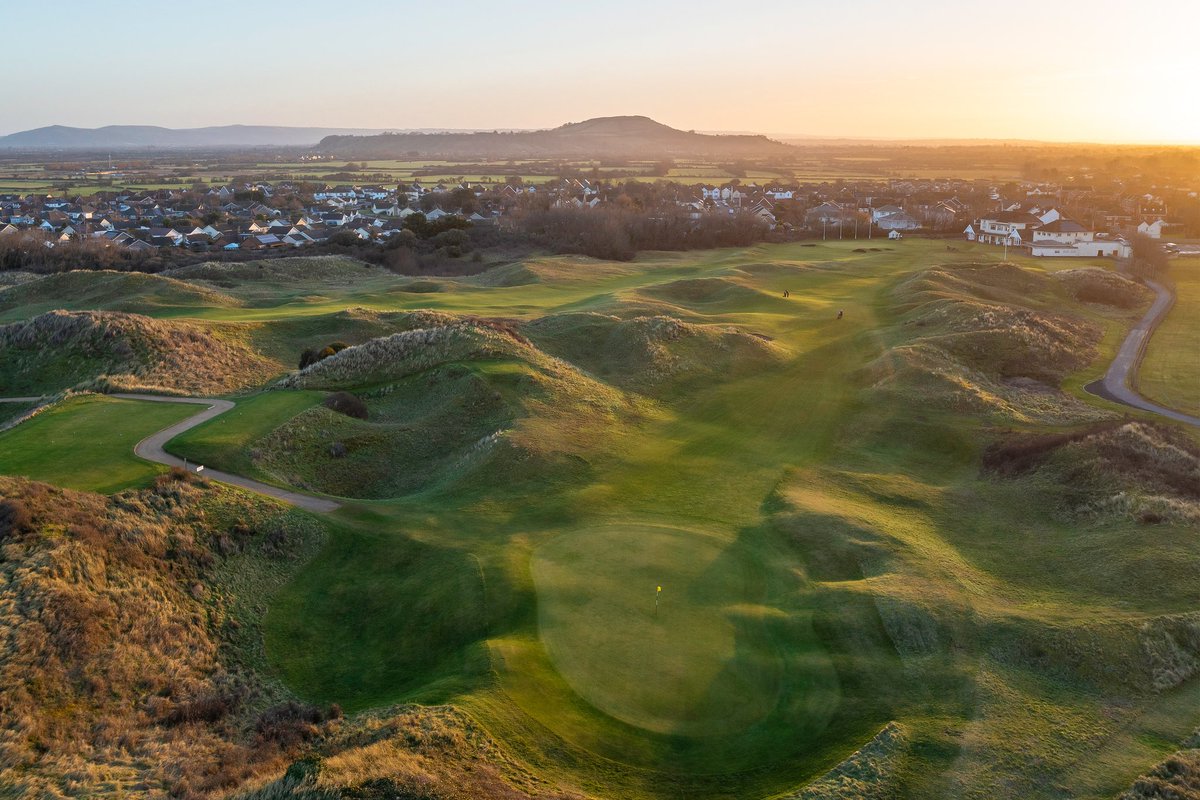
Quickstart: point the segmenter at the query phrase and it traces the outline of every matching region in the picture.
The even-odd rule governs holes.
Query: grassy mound
[[[366,279],[388,275],[385,269],[353,259],[339,256],[309,256],[259,260],[244,262],[208,262],[177,268],[163,273],[169,277],[188,281],[201,280],[218,286],[231,287],[246,283],[278,283],[291,281],[320,282],[342,285]]]
[[[822,778],[798,792],[786,796],[780,800],[847,800],[851,797],[861,800],[886,800],[895,796],[900,779],[899,773],[910,745],[903,727],[893,721],[843,763]]]
[[[425,800],[583,800],[584,795],[549,786],[514,763],[503,747],[466,715],[450,706],[417,707],[407,706],[350,720],[322,744],[322,754],[310,756],[261,788],[233,796],[238,800],[331,800],[335,798],[359,798],[363,800],[393,800],[399,798],[421,798]]]
[[[279,368],[240,342],[224,338],[195,325],[115,312],[75,312],[53,311],[26,321],[0,327],[0,394],[30,394],[56,391],[72,387],[129,390],[147,389],[186,393],[216,394],[261,382],[265,376],[276,372]]]
[[[1053,273],[1052,277],[1062,283],[1073,298],[1079,302],[1096,304],[1126,309],[1138,308],[1148,303],[1153,297],[1152,291],[1143,285],[1120,274],[1098,267],[1078,268]]]
[[[1104,328],[1086,318],[1047,309],[1061,294],[1062,286],[1051,277],[1009,265],[928,269],[901,283],[895,292],[905,337],[869,366],[867,373],[875,389],[904,399],[932,403],[941,409],[1019,420],[1070,421],[1095,417],[1098,413],[1058,390],[1062,379],[1092,362]]]
[[[1193,439],[1168,426],[1142,422],[1110,423],[1064,434],[1019,435],[991,446],[984,456],[985,468],[1005,476],[1034,475],[1060,488],[1064,513],[1075,516],[1128,518],[1147,523],[1169,522],[1184,525],[1200,523],[1200,447]]]
[[[7,287],[19,285],[40,279],[37,274],[23,271],[0,271],[0,287]]]
[[[401,379],[435,366],[460,361],[480,361],[525,358],[539,361],[549,369],[554,368],[550,360],[512,330],[499,325],[473,321],[436,312],[417,312],[408,318],[414,326],[407,330],[345,349],[306,368],[284,380],[282,387],[303,389],[316,388],[329,390],[371,386]]]
[[[154,488],[108,498],[0,476],[0,539],[5,543],[0,575],[0,673],[6,695],[0,711],[0,785],[15,796],[44,797],[207,796],[287,764],[319,730],[322,711],[289,704],[285,691],[260,679],[262,604],[319,546],[323,532],[308,518],[232,491],[164,476]]]
[[[1140,776],[1129,790],[1121,794],[1117,800],[1200,800],[1200,735],[1192,737],[1187,744],[1187,748],[1171,755],[1144,775]]]
[[[547,283],[569,283],[616,277],[632,274],[635,270],[630,265],[584,257],[547,257],[528,259],[495,267],[469,280],[472,284],[489,287],[508,287]]]
[[[27,317],[52,309],[109,310],[150,314],[182,308],[198,309],[239,305],[239,301],[211,289],[168,277],[134,272],[96,271],[74,271],[50,275],[34,282],[20,284],[0,291],[0,315]]]
[[[500,323],[466,319],[433,312],[413,312],[396,321],[403,325],[426,325],[350,347],[287,378],[282,385],[291,388],[357,391],[367,401],[368,420],[353,419],[324,408],[313,408],[280,427],[257,445],[256,465],[281,479],[326,492],[353,497],[392,497],[435,486],[455,485],[486,468],[489,475],[504,471],[509,481],[556,463],[567,474],[580,470],[582,455],[602,444],[603,435],[635,408],[620,393],[539,350],[512,329]]]
[[[650,297],[686,307],[701,307],[718,306],[733,308],[754,305],[762,299],[762,293],[731,278],[721,277],[703,277],[682,279],[644,288],[641,292]]]
[[[670,316],[639,316],[627,319],[591,312],[581,312],[544,317],[524,327],[523,331],[544,350],[568,361],[602,379],[630,389],[649,390],[668,384],[677,385],[714,377],[735,378],[763,370],[779,363],[783,354],[781,349],[764,338],[745,333],[735,328],[687,323]]]
[[[448,315],[440,315],[436,312],[400,312],[380,311],[359,307],[350,307],[335,313],[285,317],[267,324],[254,326],[249,335],[255,349],[286,364],[295,365],[300,354],[307,348],[320,349],[332,342],[340,342],[353,345],[360,344],[398,332],[427,326],[454,319]]]

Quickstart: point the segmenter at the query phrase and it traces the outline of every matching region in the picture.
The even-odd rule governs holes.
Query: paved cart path
[[[1200,427],[1200,418],[1195,417],[1154,403],[1137,393],[1132,387],[1131,380],[1136,373],[1150,338],[1173,304],[1173,295],[1167,288],[1154,281],[1146,280],[1146,284],[1157,294],[1154,303],[1125,339],[1103,378],[1086,386],[1085,390],[1097,396],[1135,408],[1157,414],[1169,419],[1194,426]]]
[[[205,410],[153,434],[140,441],[134,448],[135,454],[147,460],[173,467],[184,467],[184,461],[166,452],[164,446],[171,439],[235,407],[232,401],[222,399],[183,397],[143,394],[118,393],[110,396],[125,399],[156,402],[184,403],[208,406]],[[284,489],[241,476],[206,467],[202,473],[206,478],[247,490],[314,512],[325,513],[338,509],[341,504],[333,500]]]

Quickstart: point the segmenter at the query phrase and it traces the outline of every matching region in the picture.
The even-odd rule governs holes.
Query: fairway
[[[109,493],[147,484],[165,469],[133,455],[133,446],[146,436],[197,413],[193,406],[126,400],[94,395],[71,398],[0,435],[0,473],[23,476],[75,489]]]
[[[243,445],[257,441],[294,416],[320,402],[321,392],[289,392],[265,392],[239,401],[233,409],[172,439],[167,449],[171,454],[226,471],[273,483],[274,477],[258,468],[248,454]]]
[[[720,540],[706,533],[649,526],[617,526],[567,533],[536,550],[532,568],[539,596],[539,630],[551,659],[573,689],[604,712],[635,726],[659,733],[699,736],[731,735],[762,720],[775,706],[781,683],[782,664],[773,643],[751,632],[757,617],[771,612],[759,606],[764,594],[761,567],[729,553]],[[659,609],[654,606],[656,586],[664,585]]]

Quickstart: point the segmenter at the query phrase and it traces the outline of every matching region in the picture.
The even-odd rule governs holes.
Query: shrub
[[[309,348],[302,351],[299,361],[299,369],[302,370],[349,347],[345,342],[335,341],[320,349]]]
[[[162,719],[163,725],[172,726],[201,722],[206,723],[217,722],[233,712],[241,699],[235,695],[215,691],[175,705]]]
[[[33,528],[33,516],[26,504],[22,500],[12,499],[6,499],[0,502],[0,540],[13,536],[18,536],[32,532]]]
[[[358,397],[348,392],[340,391],[331,394],[326,397],[323,404],[328,408],[334,411],[356,419],[366,420],[369,414],[366,404]]]
[[[308,348],[302,351],[298,364],[298,368],[302,370],[319,360],[318,351],[312,348]]]
[[[293,701],[288,702],[269,708],[260,715],[254,727],[261,742],[274,742],[285,748],[289,748],[313,738],[319,733],[319,725],[327,719],[327,715],[318,707]]]

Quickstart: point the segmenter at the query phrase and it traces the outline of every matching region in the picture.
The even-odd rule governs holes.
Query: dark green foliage
[[[301,354],[299,361],[299,369],[303,370],[309,366],[333,355],[351,346],[343,342],[337,341],[331,343],[320,349],[314,348],[306,348]]]
[[[368,409],[363,400],[351,393],[343,391],[333,393],[326,397],[323,403],[325,407],[344,415],[361,420],[367,420],[369,415]]]

